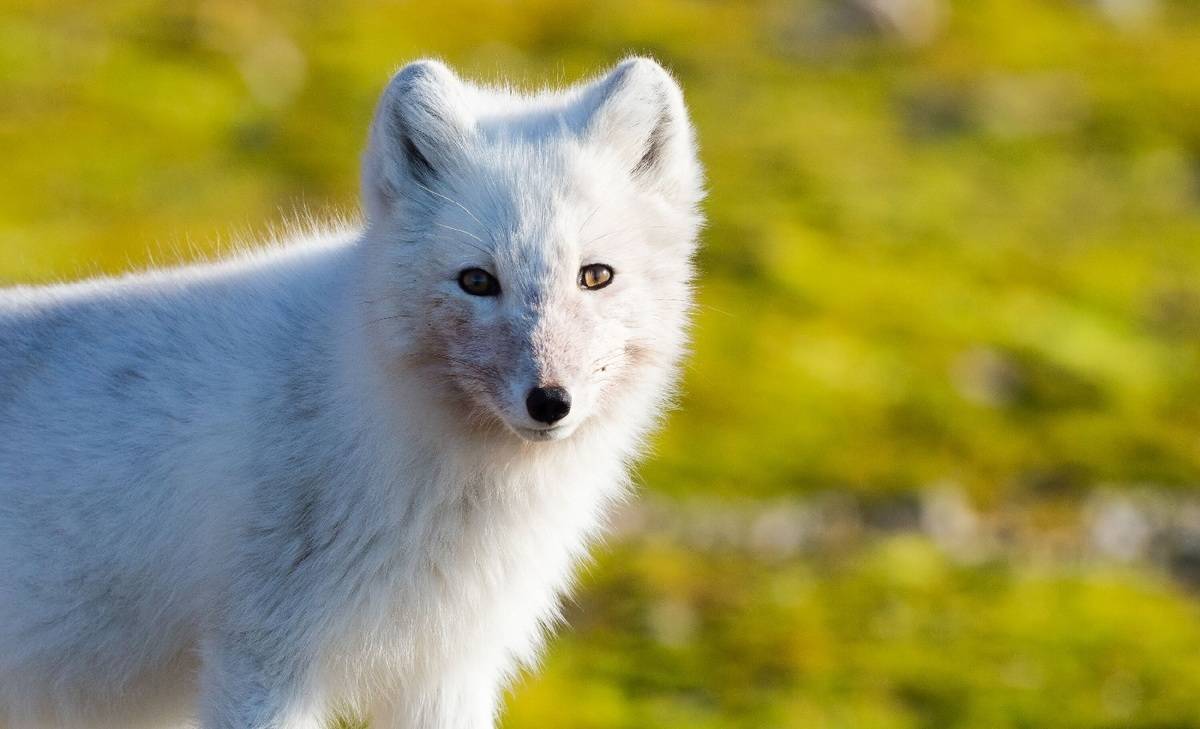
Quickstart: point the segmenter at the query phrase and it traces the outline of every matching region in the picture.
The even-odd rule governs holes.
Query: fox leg
[[[404,695],[373,713],[371,729],[492,729],[495,725],[499,692],[499,681],[493,676],[481,673],[467,676],[444,677],[433,687],[428,690]]]

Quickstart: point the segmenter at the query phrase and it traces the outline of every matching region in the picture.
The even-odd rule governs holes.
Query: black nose
[[[529,415],[537,421],[548,424],[554,423],[565,417],[570,411],[571,401],[569,393],[563,388],[555,386],[534,388],[529,391],[526,402]]]

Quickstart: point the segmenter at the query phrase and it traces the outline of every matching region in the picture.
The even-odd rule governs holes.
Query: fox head
[[[529,441],[558,440],[601,418],[626,418],[637,424],[652,422],[664,405],[684,346],[703,179],[682,95],[672,76],[652,60],[631,57],[597,80],[563,91],[529,95],[466,83],[439,61],[417,61],[395,74],[377,107],[364,160],[363,196],[368,242],[373,248],[368,317],[388,356],[431,376],[427,381],[456,418],[487,429],[499,427]]]

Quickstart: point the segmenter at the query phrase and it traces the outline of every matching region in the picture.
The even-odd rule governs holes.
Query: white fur
[[[653,61],[631,58],[597,81],[566,91],[528,95],[465,84],[438,62],[411,63],[394,77],[379,105],[364,162],[365,229],[324,234],[222,263],[61,286],[0,290],[0,727],[317,728],[336,710],[369,713],[376,727],[490,728],[505,679],[535,658],[562,594],[608,506],[625,489],[627,465],[664,407],[682,354],[702,182],[689,123],[676,82]],[[527,389],[552,383],[569,389],[574,406],[559,428],[541,429],[522,405]],[[456,284],[459,270],[484,267],[502,282],[500,297],[467,296]],[[576,286],[580,265],[603,262],[617,271],[611,286],[593,292]]]

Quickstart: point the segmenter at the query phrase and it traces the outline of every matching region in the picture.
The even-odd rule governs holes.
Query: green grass
[[[343,212],[356,206],[357,162],[374,99],[394,66],[419,55],[440,55],[472,78],[512,79],[529,86],[574,81],[633,51],[653,53],[678,72],[696,119],[711,182],[695,343],[682,405],[639,474],[647,489],[673,497],[766,498],[836,490],[883,500],[952,482],[987,509],[1051,499],[1073,506],[1097,485],[1149,483],[1191,494],[1200,480],[1200,4],[1162,0],[1148,19],[1123,25],[1083,0],[957,0],[927,38],[872,28],[847,0],[467,3],[66,1],[49,4],[0,2],[0,283],[47,281],[207,256],[234,238],[253,238],[300,209]],[[700,555],[639,541],[608,551],[588,581],[569,634],[554,644],[544,674],[518,690],[508,724],[513,727],[1197,727],[1196,604],[1143,569],[1004,560],[994,565],[960,567],[921,541],[858,544],[837,559],[776,561],[735,554]],[[690,628],[664,643],[645,631],[650,616]]]
[[[735,553],[699,553],[663,543],[635,543],[608,553],[596,568],[573,615],[572,628],[555,643],[545,673],[518,689],[506,726],[515,729],[546,727],[708,728],[1001,729],[1200,727],[1200,606],[1156,577],[1108,568],[1068,569],[1026,564],[953,564],[923,539],[899,537],[829,560],[766,562]]]

